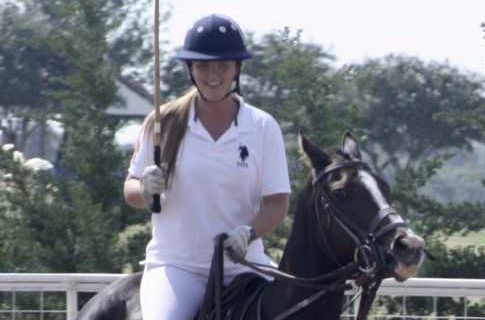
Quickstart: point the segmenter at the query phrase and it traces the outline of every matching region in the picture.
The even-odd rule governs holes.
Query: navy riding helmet
[[[237,23],[228,17],[216,14],[213,14],[202,18],[195,22],[191,29],[187,33],[185,39],[183,48],[177,52],[174,58],[182,61],[221,60],[235,60],[239,61],[251,58],[252,54],[246,49],[243,33]]]

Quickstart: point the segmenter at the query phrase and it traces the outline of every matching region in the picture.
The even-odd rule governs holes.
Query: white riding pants
[[[150,266],[146,265],[142,279],[140,289],[140,298],[143,320],[193,320],[203,301],[209,274],[197,273],[171,266]],[[224,281],[227,285],[235,275],[231,276],[225,276]]]

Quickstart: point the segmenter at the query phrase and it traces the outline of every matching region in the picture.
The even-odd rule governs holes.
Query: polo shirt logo
[[[237,162],[237,166],[247,168],[248,166],[248,164],[246,162],[246,160],[249,155],[249,153],[247,148],[245,145],[241,145],[238,147],[239,151],[239,156],[240,160]]]

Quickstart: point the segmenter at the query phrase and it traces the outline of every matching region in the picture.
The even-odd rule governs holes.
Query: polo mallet
[[[155,84],[154,93],[154,107],[155,111],[154,128],[154,164],[160,168],[161,164],[161,135],[160,112],[160,72],[159,49],[159,0],[155,0],[154,13],[154,56],[155,60],[154,73],[154,80]],[[161,203],[159,194],[153,194],[153,200],[151,210],[154,213],[161,213]]]

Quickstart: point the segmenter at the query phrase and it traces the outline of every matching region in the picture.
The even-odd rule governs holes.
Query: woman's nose
[[[209,74],[218,74],[222,71],[221,70],[218,64],[213,62],[212,62],[208,64],[210,65],[209,66],[208,70]]]

